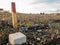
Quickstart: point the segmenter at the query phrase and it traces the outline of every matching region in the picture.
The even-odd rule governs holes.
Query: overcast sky
[[[0,0],[0,8],[4,8],[2,9],[11,11],[11,2],[16,2],[16,6],[17,12],[28,13],[36,13],[45,12],[54,11],[58,9],[60,9],[60,0]]]

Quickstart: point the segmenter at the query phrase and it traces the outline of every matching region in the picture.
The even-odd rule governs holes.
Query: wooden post
[[[17,28],[17,21],[16,10],[15,2],[13,2],[11,3],[12,13],[12,20],[13,28]]]

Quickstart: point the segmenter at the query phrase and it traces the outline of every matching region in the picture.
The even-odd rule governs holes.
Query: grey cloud
[[[48,1],[46,0],[33,0],[35,1],[30,4],[33,4],[44,3]]]
[[[60,0],[57,0],[50,2],[47,0],[33,0],[35,1],[30,4],[34,4],[43,3],[60,3]]]

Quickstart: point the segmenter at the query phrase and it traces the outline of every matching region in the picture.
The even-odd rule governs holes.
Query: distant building
[[[4,10],[1,8],[0,9],[0,15],[3,15]]]
[[[4,11],[1,7],[0,10],[0,12],[3,12]]]

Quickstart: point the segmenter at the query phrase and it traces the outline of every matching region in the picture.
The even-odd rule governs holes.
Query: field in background
[[[27,21],[40,22],[42,20],[49,20],[47,21],[52,20],[60,20],[60,14],[27,14],[17,13],[16,16],[17,14],[17,18],[19,23],[23,23],[23,22]],[[11,16],[13,14],[9,13],[5,12],[5,13],[2,14],[4,15],[0,15],[0,20],[5,20],[9,22],[11,22],[12,21]]]

